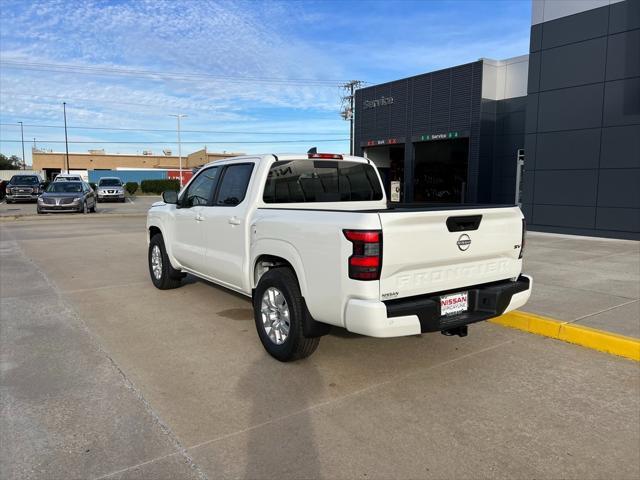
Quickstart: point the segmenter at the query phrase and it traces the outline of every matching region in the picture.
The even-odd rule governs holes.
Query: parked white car
[[[60,173],[55,177],[53,181],[56,182],[65,181],[82,182],[84,181],[81,176],[76,174],[72,174]]]
[[[524,305],[531,295],[532,279],[521,274],[525,231],[523,215],[517,206],[476,205],[388,205],[376,167],[364,158],[327,154],[246,156],[211,163],[202,168],[180,192],[164,192],[162,202],[155,203],[148,212],[148,262],[152,282],[159,289],[177,288],[187,272],[253,298],[256,329],[265,349],[278,360],[287,361],[309,356],[332,325],[352,332],[377,337],[394,337],[439,331],[447,335],[466,336],[468,324],[495,317]]]

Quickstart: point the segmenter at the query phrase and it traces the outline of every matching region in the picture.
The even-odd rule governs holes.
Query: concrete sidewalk
[[[522,310],[562,321],[574,323],[631,337],[640,338],[640,242],[634,241],[571,236],[533,232],[528,232],[525,250],[524,272],[534,277],[534,287],[531,299]]]

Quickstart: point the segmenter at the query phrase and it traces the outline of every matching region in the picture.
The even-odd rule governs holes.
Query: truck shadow
[[[241,474],[239,464],[233,476],[247,479],[282,479],[321,478],[321,464],[310,409],[318,399],[322,398],[325,388],[324,381],[313,362],[308,361],[289,363],[281,363],[271,358],[265,353],[260,359],[252,364],[237,384],[238,396],[251,403],[248,425],[244,441],[244,449],[240,441],[237,447],[236,458],[245,468]]]
[[[246,307],[228,309],[216,312],[217,315],[228,319],[240,321],[254,321],[252,303],[250,298],[246,296],[211,282],[189,274],[183,279],[183,285],[197,284],[199,283],[215,289],[220,292],[236,297],[246,303]],[[333,326],[328,335],[346,339],[365,338],[361,335],[350,332],[344,328]]]

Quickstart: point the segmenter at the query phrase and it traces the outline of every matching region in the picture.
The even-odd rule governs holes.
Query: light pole
[[[66,157],[66,172],[69,173],[69,159],[68,140],[67,131],[66,110],[66,102],[63,102],[64,120],[65,137]]]
[[[179,180],[181,189],[183,185],[182,166],[181,143],[181,119],[188,116],[185,114],[172,114],[168,116],[177,118],[177,129],[178,143],[179,165]]]
[[[26,170],[26,162],[24,144],[24,139],[23,126],[23,122],[21,121],[17,122],[20,124],[21,128],[21,136],[22,154],[23,166],[23,170]]]

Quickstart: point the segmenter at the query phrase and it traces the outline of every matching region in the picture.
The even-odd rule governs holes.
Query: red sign
[[[391,139],[371,140],[367,141],[367,146],[387,145],[399,143],[398,142],[396,138],[391,138]]]
[[[193,174],[190,170],[182,170],[182,183],[185,184],[192,178]],[[178,170],[169,170],[167,173],[167,177],[170,179],[180,179],[180,171]]]

